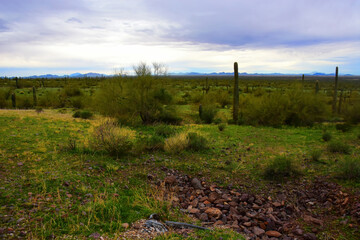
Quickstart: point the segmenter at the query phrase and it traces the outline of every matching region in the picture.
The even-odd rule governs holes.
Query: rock
[[[214,202],[219,198],[219,194],[215,192],[211,192],[209,195],[208,199],[210,202]]]
[[[202,185],[199,179],[195,178],[193,178],[191,182],[192,186],[196,189],[203,189]]]
[[[265,233],[265,231],[264,230],[260,228],[255,226],[253,229],[253,233],[257,236],[259,236]]]
[[[322,226],[323,225],[323,221],[315,218],[311,216],[307,215],[306,214],[303,218],[305,222],[310,223],[317,224]]]
[[[223,225],[224,224],[222,220],[219,220],[215,222],[214,225]]]
[[[303,235],[304,239],[307,240],[317,240],[317,238],[315,234],[313,233],[307,233]]]
[[[216,219],[220,218],[220,217],[222,214],[221,210],[217,208],[209,208],[205,211],[206,215],[207,213],[209,217],[214,217]]]
[[[200,213],[200,210],[196,208],[193,208],[189,210],[189,213],[193,214]]]
[[[18,166],[22,166],[25,165],[21,162],[18,162],[17,164]]]
[[[176,176],[172,175],[165,177],[164,181],[165,183],[166,184],[171,185],[175,185],[177,182]]]
[[[95,232],[96,233],[92,233],[90,236],[89,234],[89,238],[98,239],[102,238],[101,237],[101,235],[99,233]]]
[[[297,228],[297,229],[294,230],[293,233],[299,236],[302,236],[304,233],[302,229]]]
[[[274,202],[272,203],[274,207],[278,207],[282,206],[281,203],[277,202]]]
[[[243,225],[247,227],[249,227],[253,224],[250,222],[244,222]]]
[[[208,217],[207,213],[202,213],[199,218],[200,220],[206,222],[204,221],[208,221]]]
[[[270,237],[274,237],[278,238],[283,235],[279,232],[275,231],[268,231],[264,233],[266,234],[266,235]]]
[[[129,224],[127,223],[123,223],[121,226],[126,229],[129,228]]]

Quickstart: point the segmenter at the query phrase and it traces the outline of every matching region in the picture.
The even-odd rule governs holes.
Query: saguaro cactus
[[[338,65],[336,68],[335,78],[334,93],[333,98],[332,113],[334,114],[336,113],[337,97],[338,80]]]
[[[319,81],[317,80],[315,84],[315,94],[319,94],[318,93],[320,89],[319,85]]]
[[[302,74],[302,84],[303,88],[305,84],[304,81],[304,74]]]
[[[15,93],[12,93],[11,97],[12,103],[13,108],[16,108],[16,97]]]
[[[33,105],[36,106],[37,106],[37,102],[36,89],[34,85],[32,89],[33,91]]]
[[[238,64],[236,61],[234,64],[234,89],[233,106],[233,121],[236,123],[238,120],[239,102],[239,83],[238,68]]]

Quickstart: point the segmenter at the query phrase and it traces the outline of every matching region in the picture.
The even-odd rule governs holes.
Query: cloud
[[[68,19],[67,18],[66,23],[82,23],[82,21],[80,19],[73,17]]]

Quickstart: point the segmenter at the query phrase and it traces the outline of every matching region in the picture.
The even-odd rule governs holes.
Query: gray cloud
[[[0,32],[5,32],[9,30],[10,29],[6,26],[6,22],[4,20],[0,19]]]
[[[67,18],[66,23],[82,23],[82,21],[80,19],[73,17],[68,19]]]

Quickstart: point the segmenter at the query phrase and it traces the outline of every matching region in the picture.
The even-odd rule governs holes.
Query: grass
[[[277,128],[227,125],[225,131],[219,131],[217,125],[200,125],[190,124],[182,126],[173,126],[159,130],[157,126],[141,126],[132,128],[138,138],[151,136],[172,137],[182,133],[195,132],[205,136],[208,141],[208,150],[198,152],[185,149],[173,155],[161,151],[124,155],[116,159],[103,152],[91,152],[87,147],[92,128],[99,125],[100,116],[95,115],[92,120],[73,118],[70,111],[63,113],[46,109],[38,114],[33,110],[0,110],[0,184],[1,188],[0,203],[2,215],[8,215],[8,220],[1,220],[2,227],[14,228],[17,235],[23,228],[27,233],[26,237],[32,239],[43,239],[52,235],[59,236],[70,235],[80,239],[86,237],[95,232],[111,237],[124,231],[120,224],[131,223],[154,212],[161,214],[165,219],[175,221],[190,221],[187,217],[172,207],[162,196],[161,189],[154,189],[147,178],[149,173],[163,179],[165,173],[159,169],[163,167],[175,169],[192,176],[204,176],[207,180],[224,186],[231,183],[235,186],[246,183],[255,186],[251,190],[256,192],[267,184],[262,178],[263,169],[280,155],[285,155],[304,170],[302,178],[310,178],[317,176],[337,176],[338,163],[346,158],[342,155],[335,155],[324,150],[320,159],[327,165],[306,161],[305,156],[313,149],[326,149],[328,143],[322,142],[322,126],[306,127],[287,127]],[[334,126],[328,126],[328,132],[332,134],[334,141],[343,142],[353,149],[350,159],[356,158],[360,154],[359,142],[356,138],[358,131],[351,131],[338,134]],[[192,233],[189,239],[232,239],[241,238],[240,235],[228,230],[217,230],[211,233],[199,232]],[[174,234],[157,238],[160,239],[182,239]],[[152,164],[144,164],[149,159],[153,159]],[[15,223],[21,218],[21,228]]]

